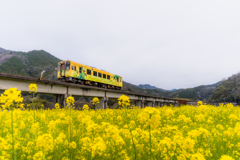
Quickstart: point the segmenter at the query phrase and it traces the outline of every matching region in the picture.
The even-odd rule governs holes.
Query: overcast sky
[[[118,75],[122,76],[125,81],[134,84],[150,84],[164,89],[183,88],[187,88],[215,83],[240,71],[240,1],[212,0],[213,1],[205,0],[198,1],[188,0],[152,0],[148,1],[136,0],[41,0],[0,0],[0,47],[11,50],[19,51],[44,50],[63,60],[71,60],[105,70]]]

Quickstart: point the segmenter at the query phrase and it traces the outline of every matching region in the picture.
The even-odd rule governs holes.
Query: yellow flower
[[[53,139],[51,135],[52,134],[43,134],[43,135],[38,137],[36,143],[36,148],[41,149],[39,150],[44,150],[48,152],[52,152],[53,150]]]
[[[93,100],[92,105],[93,103],[93,109],[96,109],[97,105],[98,103],[99,105],[99,100],[96,96]]]
[[[44,156],[43,151],[41,151],[37,152],[33,157],[33,160],[42,160],[43,158],[43,154]]]
[[[74,97],[70,96],[69,97],[68,96],[66,100],[67,108],[73,108],[75,102]]]
[[[96,97],[94,98],[93,99],[92,104],[95,105],[99,103],[99,99]]]
[[[59,109],[60,107],[59,103],[56,103],[55,105],[55,109]]]
[[[191,157],[191,160],[205,160],[204,156],[202,154],[198,153],[195,154],[194,153]]]
[[[235,159],[227,155],[222,155],[220,159],[221,160],[233,160]]]
[[[119,107],[121,110],[121,108],[130,106],[130,101],[128,96],[123,95],[119,97],[118,100]]]
[[[6,90],[5,91],[2,95],[1,93],[0,99],[0,103],[3,109],[7,108],[8,110],[10,107],[11,106],[18,107],[22,108],[23,107],[22,103],[23,99],[21,96],[21,91],[18,91],[17,88],[8,88],[10,89]]]
[[[198,103],[198,107],[199,106],[203,105],[203,102],[201,101],[196,102]]]
[[[69,144],[69,148],[76,149],[77,146],[75,142],[74,141]]]
[[[31,92],[37,93],[37,88],[38,88],[36,84],[32,83],[29,85],[30,94],[31,93],[33,93]]]
[[[87,104],[85,104],[82,109],[84,110],[88,110],[89,108]]]

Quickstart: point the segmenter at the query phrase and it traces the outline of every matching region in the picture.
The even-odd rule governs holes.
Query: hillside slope
[[[202,85],[197,87],[184,89],[180,89],[175,91],[164,91],[160,89],[143,89],[138,86],[125,82],[124,83],[124,90],[126,90],[138,93],[150,95],[167,97],[170,98],[183,98],[187,99],[196,100],[208,101],[209,98],[213,92],[215,88],[220,82],[210,85]]]
[[[214,102],[235,102],[235,100],[238,104],[240,101],[240,73],[236,73],[238,74],[233,75],[227,79],[225,80],[220,84],[216,87],[212,95],[210,96],[209,101]]]
[[[138,85],[139,88],[146,89],[158,89],[162,91],[167,91],[169,90],[164,90],[164,89],[153,86],[152,86],[148,84],[142,84]]]
[[[57,67],[57,63],[61,60],[53,56],[49,53],[43,50],[36,51],[36,50],[28,52],[27,53],[23,52],[8,51],[1,48],[0,49],[0,72],[8,73],[11,74],[15,74],[33,77],[40,77],[41,72],[44,70],[46,71],[44,75],[44,78],[54,80],[57,80],[55,68]]]
[[[161,90],[157,89],[144,89],[140,88],[137,86],[130,83],[124,82],[123,81],[123,86],[125,86],[121,89],[124,90],[129,91],[137,93],[150,95],[157,96],[166,97],[168,92],[165,92]]]

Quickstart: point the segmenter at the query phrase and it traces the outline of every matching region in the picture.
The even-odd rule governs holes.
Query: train
[[[115,74],[110,73],[106,71],[98,69],[93,67],[78,63],[69,60],[65,60],[58,63],[58,70],[57,75],[58,81],[71,83],[75,83],[83,85],[87,85],[99,87],[107,89],[121,90],[123,86],[123,82],[122,77]]]

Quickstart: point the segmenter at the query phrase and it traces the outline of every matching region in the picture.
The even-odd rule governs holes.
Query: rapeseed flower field
[[[0,96],[1,109],[0,116],[0,160],[14,159],[39,160],[68,160],[72,159],[89,160],[99,160],[103,159],[110,160],[145,160],[149,159],[156,160],[205,160],[227,160],[240,159],[240,108],[232,106],[232,104],[222,105],[218,107],[204,104],[199,101],[198,106],[192,106],[188,105],[180,107],[167,106],[161,107],[152,107],[140,108],[135,106],[129,107],[129,99],[125,96],[119,98],[121,109],[96,109],[90,110],[86,104],[82,110],[74,110],[74,97],[68,97],[66,108],[61,108],[59,104],[55,104],[55,109],[51,110],[38,109],[28,110],[24,109],[21,96],[21,92],[16,89],[9,89]],[[37,86],[33,85],[29,88],[32,94],[37,93]],[[94,104],[98,105],[98,99],[95,97]]]

